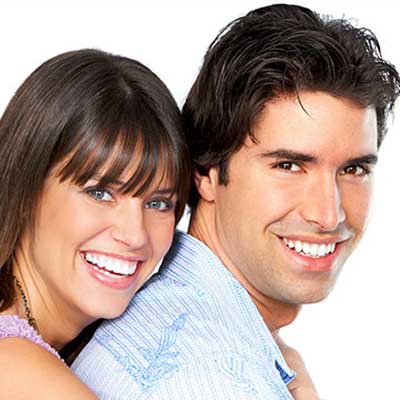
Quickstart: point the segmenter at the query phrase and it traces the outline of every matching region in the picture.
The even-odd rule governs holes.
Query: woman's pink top
[[[0,317],[0,339],[10,337],[20,337],[25,338],[41,346],[53,354],[59,359],[62,360],[56,350],[52,348],[49,344],[45,342],[38,332],[31,326],[29,324],[26,320],[22,319],[15,315],[4,315]]]

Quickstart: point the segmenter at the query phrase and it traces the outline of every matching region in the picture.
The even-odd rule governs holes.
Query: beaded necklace
[[[37,324],[35,318],[32,317],[32,314],[27,297],[19,280],[14,276],[14,278],[16,286],[20,293],[22,298],[25,311],[25,314],[29,324],[31,326],[36,330],[38,331]]]

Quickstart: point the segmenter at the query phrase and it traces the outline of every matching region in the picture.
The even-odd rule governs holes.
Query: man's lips
[[[302,270],[315,271],[329,271],[333,269],[337,258],[348,239],[343,240],[343,238],[333,239],[324,238],[318,241],[314,239],[302,240],[298,238],[279,237],[279,240],[284,248],[286,253],[291,257],[296,267]]]
[[[284,237],[282,239],[288,248],[292,249],[298,253],[303,255],[308,256],[315,258],[321,257],[325,256],[334,252],[336,247],[337,241],[331,241],[325,240],[324,242],[308,241],[299,240],[299,239],[294,240]]]

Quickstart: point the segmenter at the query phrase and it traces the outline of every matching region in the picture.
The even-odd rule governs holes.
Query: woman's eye
[[[174,205],[172,201],[163,199],[155,199],[146,203],[146,208],[153,209],[161,211],[165,211],[174,208]]]
[[[113,200],[113,196],[109,193],[109,191],[102,189],[89,189],[85,191],[89,196],[96,200],[101,201],[106,201],[108,202]]]
[[[299,172],[301,169],[301,167],[297,164],[293,162],[287,161],[283,161],[285,162],[281,162],[275,165],[275,168],[291,172]]]

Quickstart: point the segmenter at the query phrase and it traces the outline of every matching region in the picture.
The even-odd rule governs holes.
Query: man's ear
[[[202,175],[197,171],[194,172],[194,180],[198,191],[201,197],[206,201],[211,202],[215,200],[216,192],[217,188],[219,184],[219,173],[217,167],[212,167],[206,175]]]

